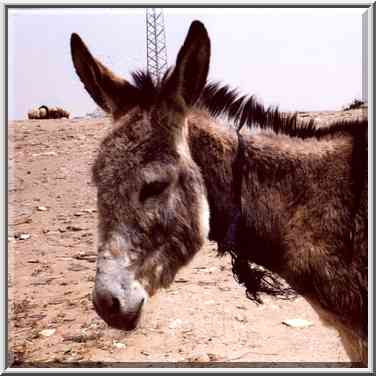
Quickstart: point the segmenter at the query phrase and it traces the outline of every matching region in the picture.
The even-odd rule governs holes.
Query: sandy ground
[[[95,278],[96,224],[97,219],[95,190],[90,180],[90,170],[98,144],[111,127],[107,120],[93,119],[15,121],[9,124],[9,232],[8,236],[9,274],[9,358],[12,366],[65,366],[95,365],[116,366],[116,362],[137,362],[134,366],[152,366],[151,362],[183,362],[179,366],[210,366],[224,362],[231,367],[283,365],[281,362],[320,362],[310,366],[322,366],[322,362],[348,362],[336,331],[323,325],[316,314],[302,298],[291,301],[278,300],[266,297],[263,305],[257,305],[247,299],[243,288],[234,281],[230,268],[230,259],[216,257],[215,243],[208,243],[190,264],[181,271],[172,286],[154,296],[147,306],[139,326],[135,331],[127,333],[109,328],[96,314],[91,303],[91,292]],[[324,122],[340,117],[360,116],[361,111],[299,114],[304,117],[312,116]],[[313,325],[303,328],[294,328],[284,325],[281,321],[295,318],[309,320]]]

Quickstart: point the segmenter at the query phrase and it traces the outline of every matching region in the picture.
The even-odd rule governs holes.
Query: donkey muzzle
[[[111,327],[122,330],[131,330],[136,328],[140,318],[143,305],[146,301],[147,295],[144,289],[137,281],[127,280],[122,283],[111,282],[107,279],[97,278],[93,294],[93,303],[96,311],[101,318]]]

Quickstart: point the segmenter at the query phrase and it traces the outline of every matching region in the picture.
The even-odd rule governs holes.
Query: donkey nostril
[[[137,311],[136,310],[137,314],[139,314],[144,304],[145,300],[145,298],[143,298],[138,306]]]
[[[120,302],[118,298],[113,297],[112,299],[112,303],[111,312],[114,314],[116,314],[120,312]]]

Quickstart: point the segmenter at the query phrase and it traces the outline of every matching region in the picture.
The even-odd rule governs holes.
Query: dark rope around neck
[[[271,272],[251,262],[248,253],[244,253],[244,245],[241,244],[241,234],[244,229],[242,207],[242,187],[244,172],[245,150],[245,144],[239,130],[237,130],[238,146],[237,154],[232,165],[232,193],[233,205],[228,228],[224,239],[218,243],[218,248],[219,254],[229,253],[232,258],[232,270],[235,278],[238,283],[246,287],[246,294],[248,298],[260,304],[262,300],[259,293],[264,293],[284,299],[290,299],[296,296],[295,292]]]
[[[219,250],[222,255],[226,252],[233,252],[236,250],[238,243],[238,235],[240,231],[241,222],[242,216],[242,203],[241,196],[243,176],[244,157],[244,153],[245,147],[243,138],[240,133],[240,129],[237,132],[238,145],[237,154],[233,162],[232,167],[232,184],[233,206],[232,212],[230,216],[230,221],[226,235],[223,241],[219,245]]]

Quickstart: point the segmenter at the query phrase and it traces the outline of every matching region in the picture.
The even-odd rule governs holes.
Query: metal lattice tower
[[[163,12],[161,8],[147,8],[146,13],[147,37],[147,70],[157,84],[167,69],[167,56],[166,41],[164,21]]]

